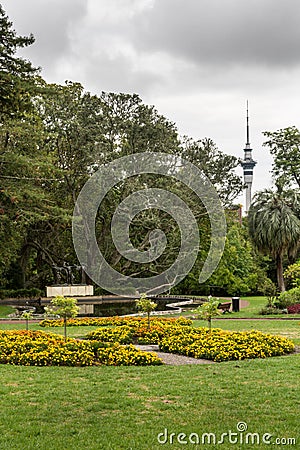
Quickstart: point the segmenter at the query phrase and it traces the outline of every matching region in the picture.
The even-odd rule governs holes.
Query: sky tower
[[[243,169],[244,177],[244,182],[246,185],[246,205],[245,212],[248,213],[251,202],[251,193],[253,177],[253,169],[257,162],[252,159],[252,150],[250,146],[249,137],[249,123],[248,104],[247,100],[247,105],[246,128],[246,145],[244,151],[244,159],[240,161]]]

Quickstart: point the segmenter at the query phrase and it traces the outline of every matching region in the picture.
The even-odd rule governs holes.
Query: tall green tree
[[[300,132],[295,126],[289,127],[273,132],[265,132],[263,133],[267,138],[266,142],[262,145],[269,147],[270,151],[274,158],[274,161],[272,171],[275,180],[279,180],[281,184],[287,187],[295,187],[300,188]]]
[[[185,138],[182,143],[182,149],[181,153],[183,157],[197,166],[209,179],[216,189],[224,206],[231,206],[233,201],[241,192],[243,188],[242,178],[235,174],[235,169],[239,164],[238,158],[224,153],[218,149],[212,139],[206,138],[195,141],[189,138]]]
[[[44,83],[30,62],[16,56],[17,50],[32,44],[35,38],[18,36],[1,7],[0,12],[1,32],[0,57],[0,252],[0,274],[7,278],[13,266],[22,276],[22,284],[43,286],[51,277],[51,263],[77,262],[72,243],[71,224],[73,208],[80,190],[92,174],[103,164],[125,155],[146,152],[162,152],[183,156],[196,165],[206,174],[219,193],[225,205],[229,205],[242,188],[241,180],[234,175],[234,169],[238,163],[237,159],[219,152],[211,140],[204,140],[196,143],[188,139],[181,141],[175,124],[159,114],[155,107],[143,104],[139,95],[107,93],[92,96],[78,83],[67,82],[64,86]],[[144,266],[124,259],[118,254],[110,235],[111,218],[120,202],[134,191],[150,187],[156,187],[168,190],[178,195],[190,206],[199,223],[202,247],[198,265],[202,265],[210,245],[207,212],[197,197],[181,184],[172,182],[166,178],[145,174],[140,176],[132,177],[114,187],[101,204],[96,220],[96,232],[99,245],[105,257],[114,268],[128,275],[151,276],[160,273],[176,259],[180,246],[180,233],[174,220],[164,211],[154,210],[141,211],[134,219],[130,229],[132,244],[141,251],[149,249],[149,237],[152,229],[161,228],[168,237],[168,250],[156,261]]]
[[[215,286],[215,291],[219,291],[223,292],[227,295],[244,295],[253,292],[257,292],[266,278],[265,272],[259,265],[245,227],[235,223],[228,226],[225,246],[223,255],[217,269],[208,281],[208,285]]]
[[[32,233],[34,229],[41,229],[41,223],[46,221],[54,223],[60,215],[60,211],[49,191],[49,187],[59,175],[55,169],[50,158],[43,150],[43,125],[37,115],[33,111],[27,114],[25,119],[17,118],[5,123],[0,129],[0,255],[0,274],[6,271],[12,262],[19,260],[19,272],[23,273],[27,264],[29,246],[39,247],[41,237],[37,232],[33,238]]]
[[[13,28],[12,21],[11,23],[0,4],[0,122],[2,123],[9,118],[13,118],[23,114],[31,108],[31,98],[30,93],[33,89],[35,84],[35,77],[39,69],[34,68],[30,62],[16,55],[18,50],[33,44],[34,40],[33,35],[27,36],[19,36]]]
[[[271,255],[275,262],[276,266],[278,287],[280,291],[285,291],[285,286],[283,272],[283,260],[286,255],[290,256],[294,255],[299,247],[300,237],[300,222],[294,210],[298,207],[298,199],[294,192],[284,192],[279,188],[276,192],[269,190],[262,191],[256,194],[249,210],[248,216],[249,234],[254,244],[260,252]]]
[[[145,106],[138,95],[107,93],[103,92],[98,96],[87,94],[80,84],[68,82],[65,86],[51,85],[49,94],[39,99],[38,106],[46,131],[46,144],[47,152],[52,155],[55,166],[63,172],[63,181],[56,184],[54,195],[59,205],[69,207],[71,213],[78,194],[84,183],[102,164],[125,155],[143,152],[165,152],[183,156],[199,167],[209,178],[227,206],[242,189],[242,180],[233,173],[238,163],[237,159],[220,152],[209,138],[200,143],[181,142],[175,125],[157,112],[153,106]],[[138,264],[121,257],[113,243],[110,230],[111,220],[117,206],[130,194],[146,187],[157,187],[171,191],[189,204],[199,222],[199,229],[208,231],[205,236],[204,253],[209,250],[209,225],[207,226],[207,213],[198,198],[180,183],[162,177],[143,174],[126,180],[110,191],[101,204],[96,221],[96,232],[100,248],[107,261],[116,269],[128,275],[141,276],[152,276],[160,273],[172,264],[180,248],[180,233],[176,224],[165,212],[158,210],[146,210],[139,213],[132,222],[130,237],[134,247],[142,251],[149,247],[149,235],[154,228],[162,229],[168,237],[168,248],[162,257],[147,265]]]
[[[34,40],[32,35],[25,37],[17,34],[0,4],[0,256],[0,275],[7,273],[11,264],[20,258],[29,228],[38,221],[42,220],[50,214],[54,218],[56,214],[52,214],[56,208],[46,192],[45,185],[54,177],[51,162],[43,150],[43,124],[36,112],[33,98],[45,85],[42,79],[37,76],[39,70],[32,66],[31,62],[17,56],[18,50],[32,44]]]

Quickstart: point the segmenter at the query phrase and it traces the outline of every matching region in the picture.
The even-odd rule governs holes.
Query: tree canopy
[[[19,36],[13,28],[12,22],[10,22],[0,4],[0,122],[23,114],[31,108],[31,100],[30,95],[35,85],[35,77],[39,69],[33,67],[30,61],[20,57],[16,56],[18,49],[26,47],[34,43],[34,39],[33,35],[27,36]]]
[[[274,177],[277,182],[286,187],[295,187],[300,188],[300,132],[295,126],[289,127],[273,132],[266,132],[262,133],[268,138],[263,145],[269,147],[270,151],[274,158],[274,161],[272,171]]]
[[[283,272],[283,259],[285,255],[290,256],[295,255],[299,247],[300,239],[300,221],[296,214],[295,210],[298,209],[298,199],[294,192],[290,192],[266,190],[256,194],[250,207],[248,215],[249,234],[258,250],[271,255],[275,261],[277,272],[277,282],[280,291],[285,291],[285,286]]]
[[[137,94],[103,92],[95,94],[86,91],[80,83],[67,81],[64,85],[49,84],[39,76],[39,71],[30,62],[18,56],[16,51],[34,43],[34,36],[18,36],[2,7],[0,7],[0,227],[0,280],[3,287],[16,288],[36,286],[42,288],[52,281],[51,265],[61,265],[65,260],[76,265],[77,261],[72,242],[72,214],[77,197],[84,184],[100,166],[122,156],[144,152],[163,152],[183,157],[197,166],[209,179],[217,191],[225,208],[229,207],[243,188],[242,180],[234,173],[239,163],[238,159],[219,150],[211,139],[206,138],[196,141],[187,137],[180,137],[176,125],[159,113],[154,106],[146,105]],[[129,179],[115,186],[104,199],[96,217],[96,232],[99,246],[109,264],[126,275],[153,276],[172,264],[180,247],[180,231],[174,220],[164,211],[156,209],[142,211],[134,217],[130,229],[130,238],[134,246],[141,251],[149,249],[149,237],[153,228],[163,229],[168,239],[168,245],[165,253],[158,260],[145,265],[125,260],[116,250],[110,232],[110,223],[117,205],[134,191],[150,187],[156,187],[167,190],[179,196],[188,204],[197,220],[202,245],[191,278],[200,271],[210,246],[210,227],[207,211],[199,199],[183,184],[171,181],[169,177],[144,174]],[[238,253],[244,254],[232,232],[229,239]],[[235,270],[235,283],[237,280],[237,268],[229,270]],[[251,260],[247,247],[245,251]]]

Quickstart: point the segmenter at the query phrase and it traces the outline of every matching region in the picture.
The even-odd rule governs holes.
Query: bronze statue
[[[75,280],[75,276],[74,271],[79,272],[81,280],[81,284],[86,284],[86,275],[84,270],[84,266],[80,265],[71,265],[65,262],[64,261],[62,266],[52,265],[52,269],[54,278],[54,283],[57,285],[73,285]]]

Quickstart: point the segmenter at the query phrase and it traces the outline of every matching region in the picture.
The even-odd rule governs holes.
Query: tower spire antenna
[[[251,204],[252,196],[251,194],[253,178],[253,170],[256,164],[252,157],[252,150],[250,146],[249,131],[249,104],[247,99],[246,106],[246,144],[244,150],[244,159],[240,162],[243,169],[244,177],[244,181],[246,188],[246,214],[249,210],[250,204]]]
[[[249,146],[250,146],[249,133],[249,115],[248,100],[247,101],[247,107],[246,124],[247,124],[246,127],[246,132],[247,138],[246,145]]]

